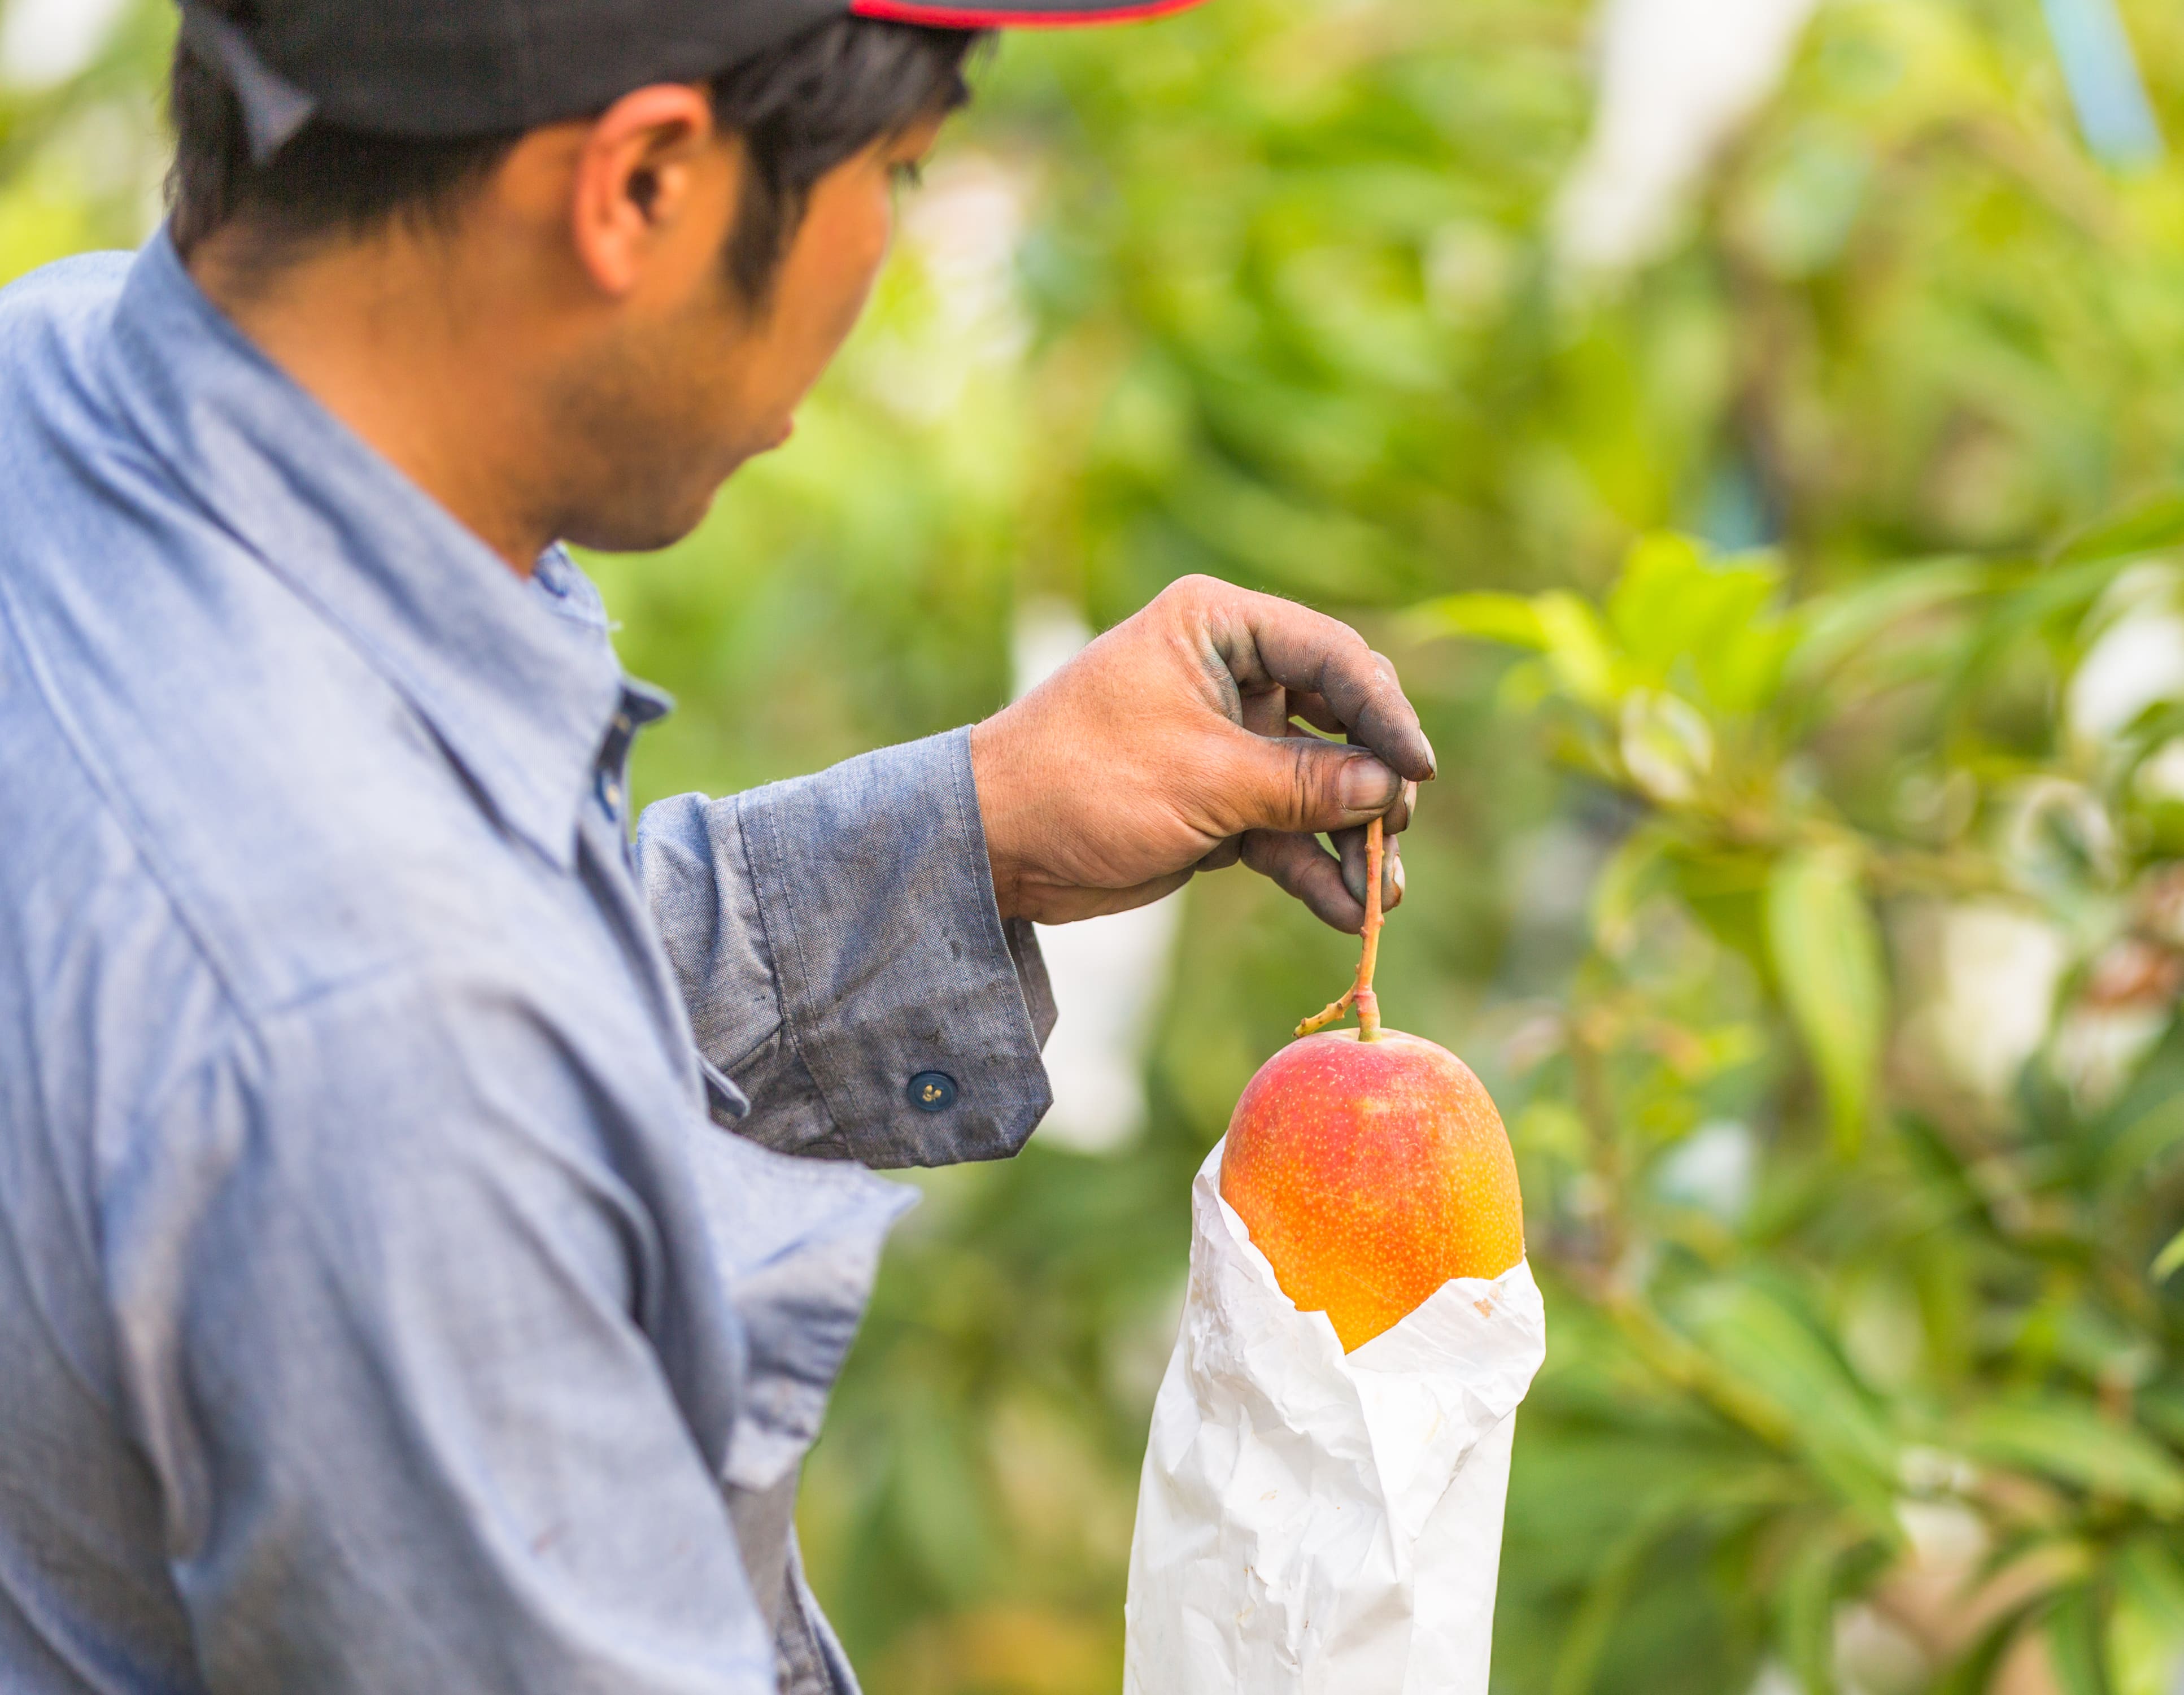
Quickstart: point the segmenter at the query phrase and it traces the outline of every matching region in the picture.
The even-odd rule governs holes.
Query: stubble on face
[[[650,551],[681,540],[703,521],[722,483],[743,462],[770,444],[737,404],[737,373],[764,326],[742,303],[723,270],[716,282],[672,316],[628,325],[558,376],[546,399],[554,434],[565,445],[553,471],[554,487],[538,489],[539,499],[554,516],[553,532],[578,545],[604,551]]]
[[[549,390],[553,425],[566,449],[553,469],[555,487],[538,491],[554,518],[554,534],[604,551],[649,551],[682,539],[704,520],[721,486],[740,465],[788,440],[795,409],[855,326],[887,252],[892,224],[890,173],[907,148],[928,148],[937,120],[905,137],[888,138],[836,168],[813,187],[795,235],[763,302],[747,302],[732,279],[726,248],[676,311],[631,321],[564,371]]]

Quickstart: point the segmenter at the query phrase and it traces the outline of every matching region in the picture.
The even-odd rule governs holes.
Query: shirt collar
[[[536,580],[526,581],[266,358],[195,286],[163,228],[136,256],[116,308],[114,339],[121,360],[119,399],[150,448],[220,525],[343,633],[426,721],[503,824],[565,870],[574,865],[578,819],[599,755],[626,693],[594,589],[557,547]]]

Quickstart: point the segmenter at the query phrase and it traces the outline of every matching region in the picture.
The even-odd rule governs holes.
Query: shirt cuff
[[[855,1158],[874,1167],[930,1165],[1010,1156],[1020,1149],[1052,1101],[1039,1050],[1055,1020],[1050,990],[1031,923],[1000,918],[972,771],[967,729],[866,755],[816,775],[748,791],[735,802],[742,845],[779,997],[782,1036],[823,1101],[827,1127],[791,1151]]]

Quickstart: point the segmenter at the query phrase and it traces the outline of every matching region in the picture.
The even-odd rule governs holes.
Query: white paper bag
[[[1126,1695],[1485,1695],[1514,1414],[1544,1356],[1544,1317],[1539,1292],[1524,1262],[1496,1280],[1453,1279],[1396,1326],[1346,1356],[1326,1314],[1297,1311],[1217,1185],[1222,1148],[1217,1145],[1195,1179],[1191,1276],[1180,1335],[1157,1398],[1142,1478],[1127,1597]]]

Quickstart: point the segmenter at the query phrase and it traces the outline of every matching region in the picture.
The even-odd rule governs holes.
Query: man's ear
[[[591,124],[576,156],[570,213],[571,231],[577,257],[596,287],[613,297],[626,295],[637,287],[649,262],[694,217],[712,218],[721,191],[719,162],[713,158],[716,131],[710,99],[699,85],[664,84],[643,87],[619,99]]]

